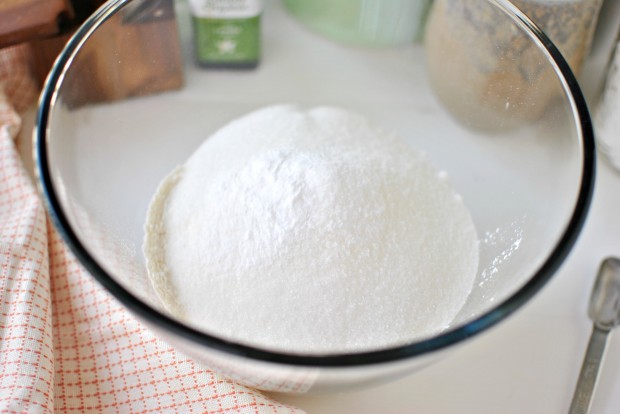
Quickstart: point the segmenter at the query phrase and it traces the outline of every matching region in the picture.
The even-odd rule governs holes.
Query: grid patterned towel
[[[15,147],[14,139],[20,128],[20,112],[33,103],[37,90],[28,73],[28,51],[23,46],[0,50],[0,296],[0,412],[120,412],[299,413],[303,411],[276,402],[254,390],[236,384],[198,366],[156,338],[139,323],[112,297],[93,281],[73,257],[51,225],[41,202],[21,162]]]

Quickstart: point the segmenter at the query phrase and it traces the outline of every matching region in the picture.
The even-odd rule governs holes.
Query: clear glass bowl
[[[334,43],[309,31],[289,16],[279,2],[267,2],[263,17],[263,52],[261,65],[253,71],[201,70],[193,62],[191,20],[184,1],[168,9],[165,2],[115,0],[106,4],[79,29],[55,64],[42,93],[35,134],[35,152],[39,183],[55,225],[83,266],[129,310],[160,337],[194,359],[242,383],[267,390],[293,392],[329,390],[384,381],[418,369],[503,320],[529,300],[549,280],[569,252],[580,231],[589,206],[594,177],[594,149],[592,128],[584,99],[566,62],[545,35],[515,7],[505,0],[445,0],[434,4],[453,4],[454,8],[432,8],[425,43],[386,48],[361,48]],[[263,106],[284,102],[306,106],[333,105],[351,109],[405,138],[449,174],[471,212],[480,237],[480,265],[474,289],[452,327],[438,335],[394,348],[353,354],[305,355],[272,351],[234,343],[182,323],[163,309],[148,281],[141,249],[147,206],[160,180],[177,165],[182,163],[204,139],[228,121]],[[433,35],[433,26],[449,17],[455,20],[440,36]],[[475,8],[484,21],[459,20],[470,8]],[[501,27],[501,33],[489,31],[489,27]]]

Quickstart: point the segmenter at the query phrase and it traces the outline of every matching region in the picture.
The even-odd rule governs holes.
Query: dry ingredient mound
[[[149,274],[155,288],[170,312],[213,335],[268,349],[317,354],[377,349],[400,344],[436,333],[448,327],[464,304],[471,289],[478,267],[478,243],[473,221],[461,198],[455,193],[445,173],[436,169],[423,155],[395,137],[371,125],[365,118],[339,108],[319,107],[305,111],[289,105],[267,107],[229,123],[208,139],[192,156],[161,183],[148,211],[144,249]]]

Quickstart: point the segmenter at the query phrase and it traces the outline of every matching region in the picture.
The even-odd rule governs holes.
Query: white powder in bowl
[[[371,125],[365,118],[341,109],[325,107],[302,111],[293,106],[273,106],[252,113],[227,125],[211,136],[184,164],[163,181],[150,206],[146,227],[145,252],[149,273],[158,294],[173,313],[208,332],[224,338],[269,349],[309,353],[346,352],[386,348],[438,333],[450,324],[464,304],[471,289],[478,267],[478,244],[475,228],[468,210],[447,179],[419,153],[395,137]]]

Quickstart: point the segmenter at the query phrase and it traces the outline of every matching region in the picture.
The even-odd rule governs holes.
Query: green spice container
[[[261,50],[260,27],[262,4],[261,0],[189,0],[193,22],[194,46],[197,63],[201,66],[220,68],[254,68],[259,64]]]

